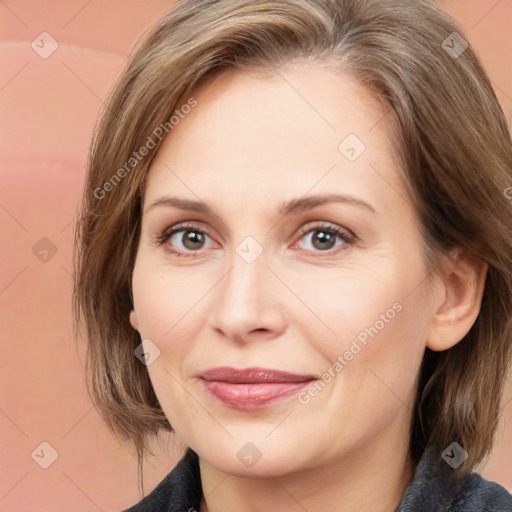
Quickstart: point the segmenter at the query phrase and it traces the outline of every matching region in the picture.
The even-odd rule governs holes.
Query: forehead
[[[378,195],[384,177],[392,188],[401,188],[397,162],[393,149],[394,135],[386,109],[373,95],[351,76],[322,64],[309,62],[296,62],[264,74],[253,71],[226,71],[195,89],[191,95],[198,104],[189,114],[183,116],[163,142],[147,176],[146,199],[153,200],[165,189],[178,189],[187,194],[202,196],[210,190],[223,191],[230,197],[235,194],[243,201],[280,189],[291,196],[302,195],[314,187],[316,192],[330,191],[332,187],[368,196]]]

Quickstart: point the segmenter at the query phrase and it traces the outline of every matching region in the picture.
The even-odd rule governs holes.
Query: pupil
[[[327,245],[329,249],[333,246],[332,242],[334,241],[334,237],[332,233],[329,233],[325,231],[317,231],[318,234],[313,237],[313,242],[318,241],[320,242],[320,248],[324,248],[326,247],[325,242],[327,242]],[[331,242],[330,244],[328,243]]]
[[[202,234],[195,231],[187,231],[186,234],[184,242],[185,247],[189,249],[197,249],[204,242]]]

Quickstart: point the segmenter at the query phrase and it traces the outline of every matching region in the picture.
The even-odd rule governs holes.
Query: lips
[[[218,367],[207,370],[199,375],[200,380],[209,395],[224,405],[236,409],[247,410],[263,408],[284,400],[289,397],[296,394],[303,388],[310,384],[315,378],[310,375],[298,374],[277,370],[254,367],[243,369],[239,369],[228,367]]]

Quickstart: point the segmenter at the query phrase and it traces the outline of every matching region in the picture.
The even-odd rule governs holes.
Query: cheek
[[[337,274],[331,269],[310,278],[302,276],[295,276],[294,290],[304,301],[308,307],[309,313],[302,304],[294,308],[296,324],[311,328],[308,334],[309,339],[322,339],[334,344],[338,343],[343,348],[347,341],[358,339],[362,344],[378,332],[389,331],[389,325],[394,323],[403,308],[405,294],[402,280],[390,267],[381,273],[371,269],[345,269]]]
[[[159,269],[152,263],[146,262],[142,256],[136,263],[133,275],[133,288],[134,306],[139,324],[139,331],[142,339],[150,339],[160,350],[159,356],[147,368],[153,387],[160,403],[169,421],[176,433],[187,432],[187,426],[196,421],[194,408],[190,406],[190,396],[185,390],[184,385],[187,372],[186,363],[203,322],[198,320],[207,298],[206,294],[209,288],[203,280],[180,277],[180,272]]]
[[[322,355],[318,368],[321,373],[321,381],[315,389],[308,390],[298,398],[303,407],[299,410],[305,422],[308,417],[315,417],[319,422],[324,420],[326,432],[337,433],[340,424],[344,424],[344,434],[355,442],[364,432],[368,435],[377,435],[399,412],[403,413],[413,407],[417,378],[425,347],[424,337],[426,322],[420,306],[423,297],[403,297],[397,302],[395,290],[386,292],[381,289],[380,293],[375,292],[371,300],[348,300],[344,296],[338,303],[343,306],[331,320],[336,336],[329,342],[319,342],[312,330],[309,339],[315,340],[316,352]]]
[[[358,402],[358,409],[363,416],[369,411],[375,411],[375,414],[392,415],[404,405],[412,409],[416,390],[416,381],[425,349],[427,322],[423,306],[424,301],[422,295],[406,297],[402,296],[399,301],[393,302],[390,307],[387,298],[381,303],[381,307],[373,310],[373,317],[368,317],[367,323],[354,335],[345,341],[345,349],[343,353],[345,360],[351,358],[344,370],[344,380],[338,383],[348,388],[344,391],[339,394],[346,397],[346,392]]]
[[[294,322],[303,329],[304,337],[315,343],[315,350],[322,355],[322,370],[345,376],[336,380],[359,394],[357,387],[364,382],[378,395],[387,385],[406,396],[414,382],[424,352],[428,321],[428,307],[424,284],[415,287],[410,283],[421,283],[423,276],[423,267],[419,263],[408,268],[404,265],[392,264],[376,272],[377,266],[342,276],[311,280],[300,278],[302,296],[307,297],[309,308],[315,315],[296,316]],[[335,361],[341,362],[343,369],[338,365],[333,369]],[[378,376],[386,383],[378,382]]]
[[[153,264],[148,264],[142,259],[136,264],[133,275],[133,284],[134,306],[139,324],[141,336],[157,340],[163,343],[173,339],[182,322],[186,323],[190,317],[198,314],[201,310],[201,304],[206,298],[211,285],[204,275],[200,278],[192,272],[184,273],[174,269],[157,269]]]

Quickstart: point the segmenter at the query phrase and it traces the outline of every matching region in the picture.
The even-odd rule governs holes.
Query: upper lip
[[[216,381],[234,383],[278,383],[303,382],[315,379],[310,375],[290,373],[286,371],[256,367],[252,367],[240,369],[225,366],[223,367],[217,367],[209,369],[201,373],[199,377],[205,380],[212,381]]]

